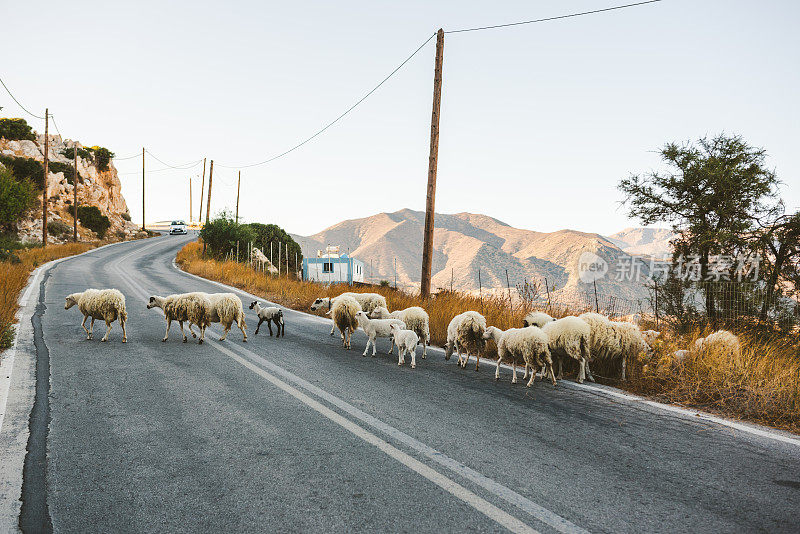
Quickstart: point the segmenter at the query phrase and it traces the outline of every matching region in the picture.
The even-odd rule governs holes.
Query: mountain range
[[[667,251],[670,230],[643,228],[630,228],[608,237],[597,234],[566,229],[553,232],[541,232],[516,228],[487,215],[469,213],[435,214],[432,289],[453,289],[467,291],[499,292],[527,281],[536,281],[556,298],[571,299],[578,298],[595,288],[579,276],[579,261],[585,253],[594,254],[608,265],[608,274],[596,280],[598,293],[629,299],[647,298],[648,292],[640,281],[617,279],[615,266],[631,262],[631,254],[654,254]],[[343,221],[310,236],[293,235],[306,256],[314,257],[328,245],[338,245],[341,251],[365,262],[367,279],[372,282],[387,280],[393,284],[396,276],[398,286],[412,290],[419,285],[425,212],[404,209],[390,213],[381,213],[363,218]],[[646,263],[640,265],[644,277],[649,273]]]

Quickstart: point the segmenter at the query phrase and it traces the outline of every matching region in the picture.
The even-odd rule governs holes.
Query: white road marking
[[[376,447],[384,453],[466,503],[512,532],[519,533],[536,533],[537,531],[513,516],[498,508],[454,481],[397,448],[360,426],[339,414],[287,383],[214,341],[208,341],[210,345],[303,403],[364,441]]]

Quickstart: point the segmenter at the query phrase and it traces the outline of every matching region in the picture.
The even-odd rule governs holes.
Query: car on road
[[[170,225],[169,234],[172,235],[176,235],[181,234],[185,235],[188,233],[186,223],[180,220],[173,220]]]

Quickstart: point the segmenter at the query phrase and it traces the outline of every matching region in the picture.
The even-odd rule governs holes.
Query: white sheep
[[[314,311],[327,307],[328,310],[331,310],[334,301],[338,298],[345,296],[354,298],[358,302],[361,309],[370,314],[375,308],[380,307],[388,308],[385,298],[381,295],[376,293],[364,293],[346,292],[334,297],[325,297],[317,298],[311,306],[311,310]],[[332,325],[331,336],[334,334],[334,327]]]
[[[195,323],[200,329],[199,345],[203,343],[206,328],[211,325],[212,303],[203,293],[187,293],[185,294],[175,294],[164,297],[155,295],[150,297],[147,306],[148,310],[157,307],[163,310],[166,322],[166,330],[163,342],[167,341],[172,320],[179,321],[184,344],[188,338],[183,329],[183,323],[188,322],[190,326]]]
[[[408,329],[404,329],[397,322],[392,322],[390,325],[393,341],[398,347],[398,366],[401,366],[405,360],[405,354],[410,353],[412,358],[411,363],[411,367],[413,370],[416,366],[415,358],[416,350],[419,339],[418,335],[412,330]]]
[[[611,321],[613,327],[618,334],[621,340],[621,379],[626,381],[626,363],[628,359],[632,359],[643,353],[648,353],[652,352],[651,346],[637,325],[627,322]]]
[[[235,322],[243,334],[243,341],[247,342],[246,323],[245,316],[241,299],[233,293],[213,293],[195,292],[208,298],[212,305],[210,319],[211,323],[219,323],[224,327],[224,332],[219,340],[224,342],[231,328],[232,324]],[[190,322],[189,329],[193,337],[197,337],[192,330]]]
[[[371,318],[376,318],[383,319],[394,318],[399,319],[406,324],[406,328],[415,332],[423,346],[422,359],[426,358],[430,335],[429,325],[430,321],[428,313],[423,308],[416,306],[390,312],[383,306],[375,308],[370,315]]]
[[[350,349],[352,333],[357,329],[358,325],[356,314],[362,310],[359,304],[353,297],[344,296],[336,299],[328,313],[333,317],[334,326],[339,328],[342,338],[343,345],[346,349]]]
[[[589,361],[598,360],[621,360],[621,379],[626,380],[626,363],[628,359],[637,357],[640,352],[649,352],[653,343],[660,333],[655,331],[642,332],[637,325],[624,321],[612,321],[602,315],[592,312],[588,312],[578,316],[590,326],[590,349],[591,359],[586,361],[586,377],[594,381],[590,368]]]
[[[405,329],[407,325],[398,319],[371,319],[363,310],[356,312],[356,319],[359,325],[364,331],[368,337],[364,352],[361,356],[366,356],[371,342],[372,346],[372,356],[376,356],[376,339],[382,337],[392,337],[391,324],[396,324]],[[391,347],[388,354],[393,352]],[[392,348],[395,342],[392,341]]]
[[[513,367],[513,374],[512,383],[517,383],[517,357],[525,362],[525,374],[523,379],[528,377],[529,367],[531,370],[531,375],[526,387],[531,386],[539,369],[547,368],[553,385],[557,385],[553,370],[553,364],[550,353],[548,336],[539,328],[535,326],[531,326],[523,328],[513,328],[505,331],[493,326],[489,326],[483,335],[484,339],[494,339],[497,346],[498,356],[495,379],[499,379],[499,371],[501,362],[510,359]]]
[[[731,358],[739,358],[741,355],[741,347],[739,339],[735,334],[727,330],[718,330],[704,338],[698,338],[695,342],[695,350],[698,352],[713,352]]]
[[[84,317],[81,325],[87,334],[87,340],[92,338],[93,327],[95,319],[103,319],[107,327],[106,335],[100,341],[107,341],[114,321],[119,320],[123,333],[122,342],[127,343],[126,327],[127,315],[124,296],[118,289],[88,289],[82,292],[71,294],[65,297],[65,309],[69,309],[76,304]],[[85,322],[91,316],[90,328],[86,329]]]
[[[544,312],[529,312],[523,319],[523,327],[536,326],[541,328],[548,322],[556,321],[553,317],[548,314]]]
[[[580,384],[584,381],[586,364],[590,357],[590,350],[589,346],[591,329],[587,323],[578,317],[568,316],[545,324],[541,330],[548,336],[551,355],[558,364],[558,379],[562,379],[562,358],[567,357],[574,359],[579,363],[579,368],[577,380]]]
[[[455,316],[449,323],[447,331],[447,339],[445,355],[445,359],[449,360],[454,350],[456,351],[459,366],[465,368],[469,358],[469,352],[471,348],[476,354],[476,371],[479,370],[480,355],[485,346],[485,340],[482,338],[486,328],[486,319],[480,313],[473,311],[467,311]],[[466,352],[463,361],[461,355],[461,348]]]
[[[285,325],[283,316],[283,312],[280,308],[272,306],[268,307],[262,307],[257,301],[253,301],[248,308],[255,310],[259,318],[259,321],[255,333],[257,335],[262,323],[266,321],[269,329],[270,337],[273,334],[271,326],[272,322],[274,322],[277,329],[277,333],[276,337],[285,336]]]

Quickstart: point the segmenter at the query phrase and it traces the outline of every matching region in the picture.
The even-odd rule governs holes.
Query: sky
[[[39,116],[48,106],[63,137],[112,149],[133,220],[141,221],[141,156],[142,147],[171,166],[214,159],[212,213],[235,207],[237,172],[241,167],[240,214],[244,220],[278,224],[291,232],[308,235],[340,221],[406,208],[425,210],[435,43],[433,38],[403,68],[347,116],[301,148],[267,165],[241,168],[280,153],[309,137],[364,96],[440,27],[449,30],[549,17],[628,3],[624,0],[557,0],[493,2],[273,2],[261,1],[15,2],[0,0],[0,76],[20,102]],[[570,19],[445,36],[436,212],[481,212],[520,228],[543,231],[567,228],[607,235],[640,223],[628,217],[616,184],[627,175],[663,168],[656,151],[667,142],[693,140],[723,132],[742,135],[748,143],[768,150],[768,163],[784,182],[781,193],[789,209],[800,210],[800,35],[795,26],[800,17],[800,3],[792,1],[664,0],[654,4]],[[150,221],[189,217],[189,181],[194,179],[194,219],[198,216],[202,162],[189,169],[170,169],[147,155],[146,218]],[[27,115],[2,91],[0,116],[24,116],[38,132],[44,123]]]

